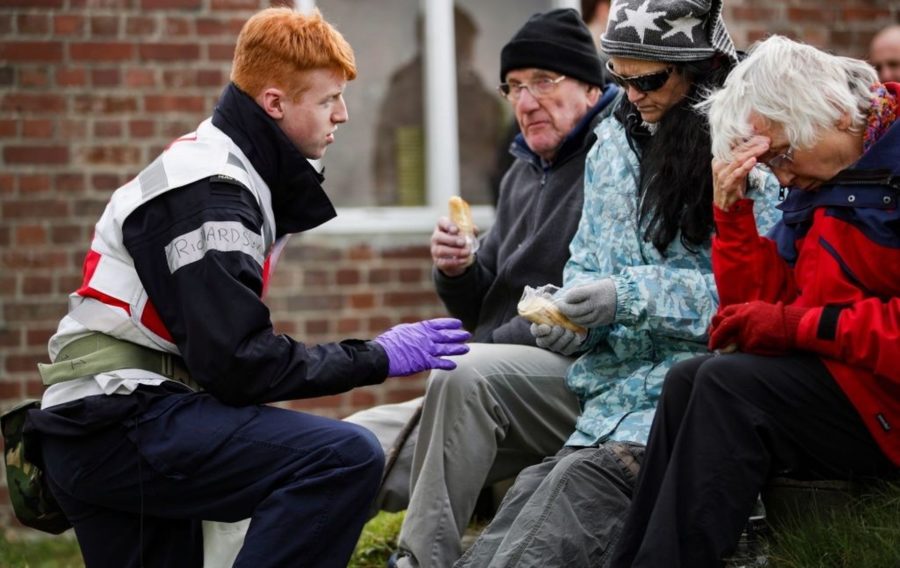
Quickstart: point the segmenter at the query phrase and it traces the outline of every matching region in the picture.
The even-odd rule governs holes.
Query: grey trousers
[[[612,549],[620,533],[632,496],[644,450],[643,445],[608,443],[595,448],[566,448],[541,463],[523,470],[507,493],[495,518],[454,567],[459,568],[542,567],[599,568],[608,566]]]
[[[565,385],[564,377],[572,359],[539,348],[518,345],[472,344],[470,353],[457,359],[458,367],[453,371],[434,371],[429,379],[412,468],[411,498],[399,539],[400,549],[413,556],[402,557],[397,565],[445,568],[452,565],[461,555],[460,541],[473,513],[479,493],[485,486],[514,476],[523,469],[558,451],[572,431],[579,411],[577,400]]]
[[[409,503],[410,473],[419,425],[418,412],[425,397],[419,397],[406,402],[381,405],[360,411],[348,416],[344,420],[363,426],[373,432],[383,448],[386,458],[386,471],[381,487],[370,512],[371,517],[381,510],[394,512],[406,509]],[[410,423],[414,418],[416,422]]]

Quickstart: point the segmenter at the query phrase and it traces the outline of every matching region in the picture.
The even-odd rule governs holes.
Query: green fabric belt
[[[182,359],[172,354],[148,348],[101,333],[95,332],[87,336],[71,342],[63,347],[53,364],[37,364],[44,385],[51,385],[81,377],[123,369],[143,369],[182,383],[195,390],[199,390],[198,385],[191,379]]]

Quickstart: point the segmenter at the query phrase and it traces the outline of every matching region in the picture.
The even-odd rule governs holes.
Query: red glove
[[[709,335],[709,350],[721,349],[726,351],[735,348],[741,352],[772,356],[786,353],[795,348],[797,331],[801,319],[809,308],[793,306],[785,306],[780,302],[773,304],[761,301],[754,301],[749,303],[729,305],[723,308],[713,317]]]

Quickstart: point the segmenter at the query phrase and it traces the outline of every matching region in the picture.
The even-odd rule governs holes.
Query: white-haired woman
[[[812,478],[843,478],[881,475],[900,466],[900,275],[900,212],[896,204],[900,171],[900,125],[896,125],[900,83],[878,84],[874,70],[864,62],[835,56],[776,35],[757,45],[708,102],[713,141],[716,238],[713,243],[713,265],[721,303],[710,329],[710,347],[720,353],[680,363],[667,373],[638,488],[615,555],[614,566],[716,566],[735,546],[746,519],[766,479],[776,474]],[[790,191],[782,205],[783,219],[766,238],[757,233],[751,201],[743,197],[746,176],[756,163],[766,163]]]

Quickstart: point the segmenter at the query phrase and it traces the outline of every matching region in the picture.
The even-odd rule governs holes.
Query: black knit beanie
[[[605,84],[605,70],[590,32],[576,10],[567,7],[533,15],[503,48],[501,52],[500,81],[505,82],[507,73],[512,70],[527,68],[538,68],[556,72],[582,81],[589,84],[601,86]]]

